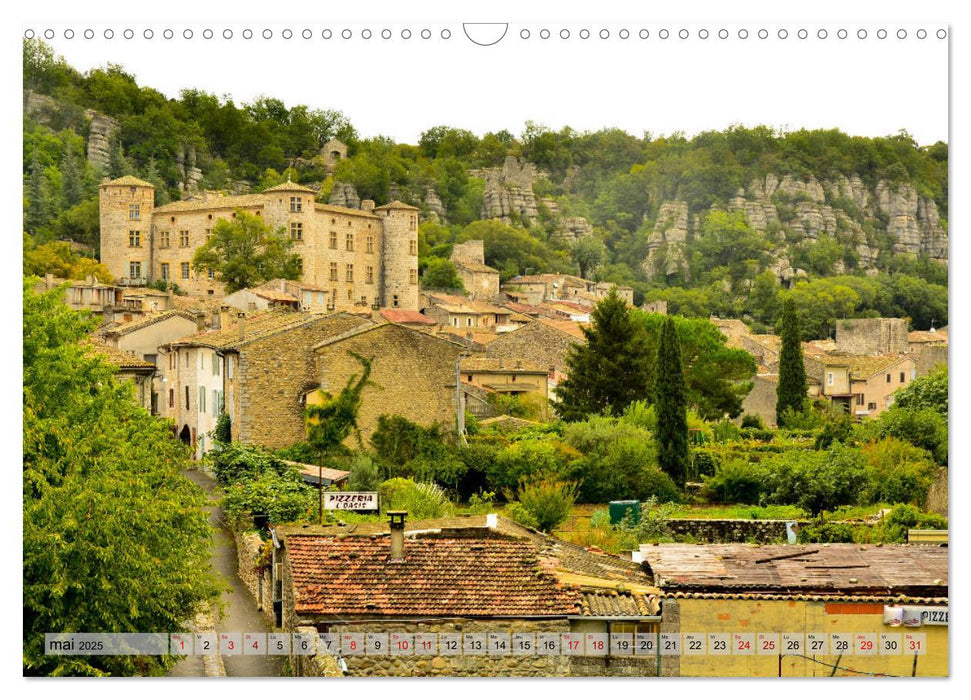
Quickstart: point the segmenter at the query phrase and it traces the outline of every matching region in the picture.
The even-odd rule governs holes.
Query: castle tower
[[[152,279],[152,221],[155,187],[150,183],[132,176],[125,176],[114,180],[101,182],[99,190],[100,228],[100,259],[116,279],[116,283],[136,285],[143,284]]]
[[[374,208],[374,213],[383,218],[382,285],[381,305],[388,308],[398,308],[412,310],[418,310],[418,219],[419,209],[395,200],[393,203]]]

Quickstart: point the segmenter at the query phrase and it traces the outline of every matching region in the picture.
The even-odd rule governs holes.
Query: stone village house
[[[787,677],[831,676],[838,665],[835,675],[947,676],[948,670],[948,626],[899,627],[903,610],[948,609],[948,551],[946,547],[919,545],[802,544],[798,545],[697,544],[643,544],[634,554],[658,590],[664,630],[694,635],[682,638],[682,645],[694,640],[698,650],[670,657],[664,675],[694,676]],[[785,633],[803,640],[802,651],[784,649]],[[921,648],[912,650],[905,647],[906,633],[917,633]],[[742,653],[734,646],[749,641],[754,653]],[[894,650],[877,646],[895,642]],[[775,643],[774,650],[761,648],[767,643]]]
[[[421,424],[441,423],[451,430],[456,423],[455,384],[458,359],[467,351],[462,345],[415,329],[344,312],[325,314],[276,310],[233,316],[224,310],[219,329],[189,335],[160,347],[162,382],[160,413],[175,422],[179,438],[194,446],[197,458],[213,447],[209,435],[223,409],[230,416],[232,440],[278,448],[306,440],[305,405],[322,400],[322,391],[332,395],[342,390],[353,375],[361,376],[362,366],[352,353],[373,359],[370,383],[364,388],[357,422],[366,440],[375,431],[380,414],[395,413]]]
[[[655,592],[639,564],[597,551],[593,551],[538,533],[494,514],[415,522],[410,528],[403,518],[389,529],[388,523],[371,523],[348,527],[283,526],[274,529],[273,589],[280,600],[282,629],[289,632],[368,633],[547,633],[647,633],[656,631],[659,621]],[[465,653],[450,654],[441,639],[436,653],[397,656],[343,654],[349,676],[640,676],[657,674],[657,657],[643,656],[505,655]],[[294,656],[291,660],[299,675],[335,675],[335,659],[320,652],[314,657]]]

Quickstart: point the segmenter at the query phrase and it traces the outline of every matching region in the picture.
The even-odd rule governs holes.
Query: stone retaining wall
[[[256,564],[263,542],[258,533],[251,531],[242,531],[233,527],[233,533],[236,544],[238,574],[252,596],[264,618],[271,627],[275,627],[275,620],[272,602],[272,588],[271,573],[268,567],[261,572],[257,571]]]
[[[734,519],[671,519],[665,522],[667,526],[675,536],[690,537],[701,543],[715,543],[754,542],[759,544],[776,543],[783,543],[787,542],[786,523],[794,521],[778,520]],[[806,521],[795,521],[801,525]]]

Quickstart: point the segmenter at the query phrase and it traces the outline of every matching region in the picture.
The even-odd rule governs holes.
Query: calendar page
[[[895,20],[853,18],[835,4],[800,16],[743,6],[737,13],[569,5],[531,13],[517,7],[404,7],[380,3],[372,8],[263,7],[260,14],[192,6],[83,13],[29,7],[5,41],[22,47],[22,264],[23,332],[23,676],[152,676],[166,693],[171,678],[427,678],[671,678],[949,677],[949,184],[953,27],[938,7],[910,7]]]

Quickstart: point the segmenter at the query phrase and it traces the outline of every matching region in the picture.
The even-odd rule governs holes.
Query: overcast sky
[[[422,131],[439,123],[462,127],[480,134],[505,128],[518,135],[528,119],[556,128],[567,124],[583,131],[617,126],[637,135],[721,129],[735,123],[791,129],[836,127],[853,134],[876,136],[908,130],[922,145],[948,139],[948,41],[935,36],[944,23],[696,22],[637,23],[585,22],[510,23],[503,39],[487,48],[468,40],[460,22],[253,22],[243,23],[33,23],[28,28],[54,30],[53,48],[83,71],[110,62],[121,64],[140,81],[174,98],[183,88],[197,88],[246,103],[263,94],[279,98],[288,104],[343,110],[363,136],[383,135],[414,144]],[[93,41],[82,38],[88,27],[96,33]],[[135,33],[130,41],[122,37],[127,27]],[[115,32],[112,40],[102,38],[106,28]],[[175,32],[171,40],[162,35],[167,27]],[[431,39],[421,39],[422,28],[431,32]],[[883,27],[889,32],[883,40],[876,34]],[[67,29],[74,30],[74,39],[63,38]],[[242,38],[246,28],[254,32],[251,39]],[[293,32],[291,39],[282,38],[285,28]],[[927,32],[925,39],[916,38],[919,28]],[[202,36],[210,28],[213,39]]]

